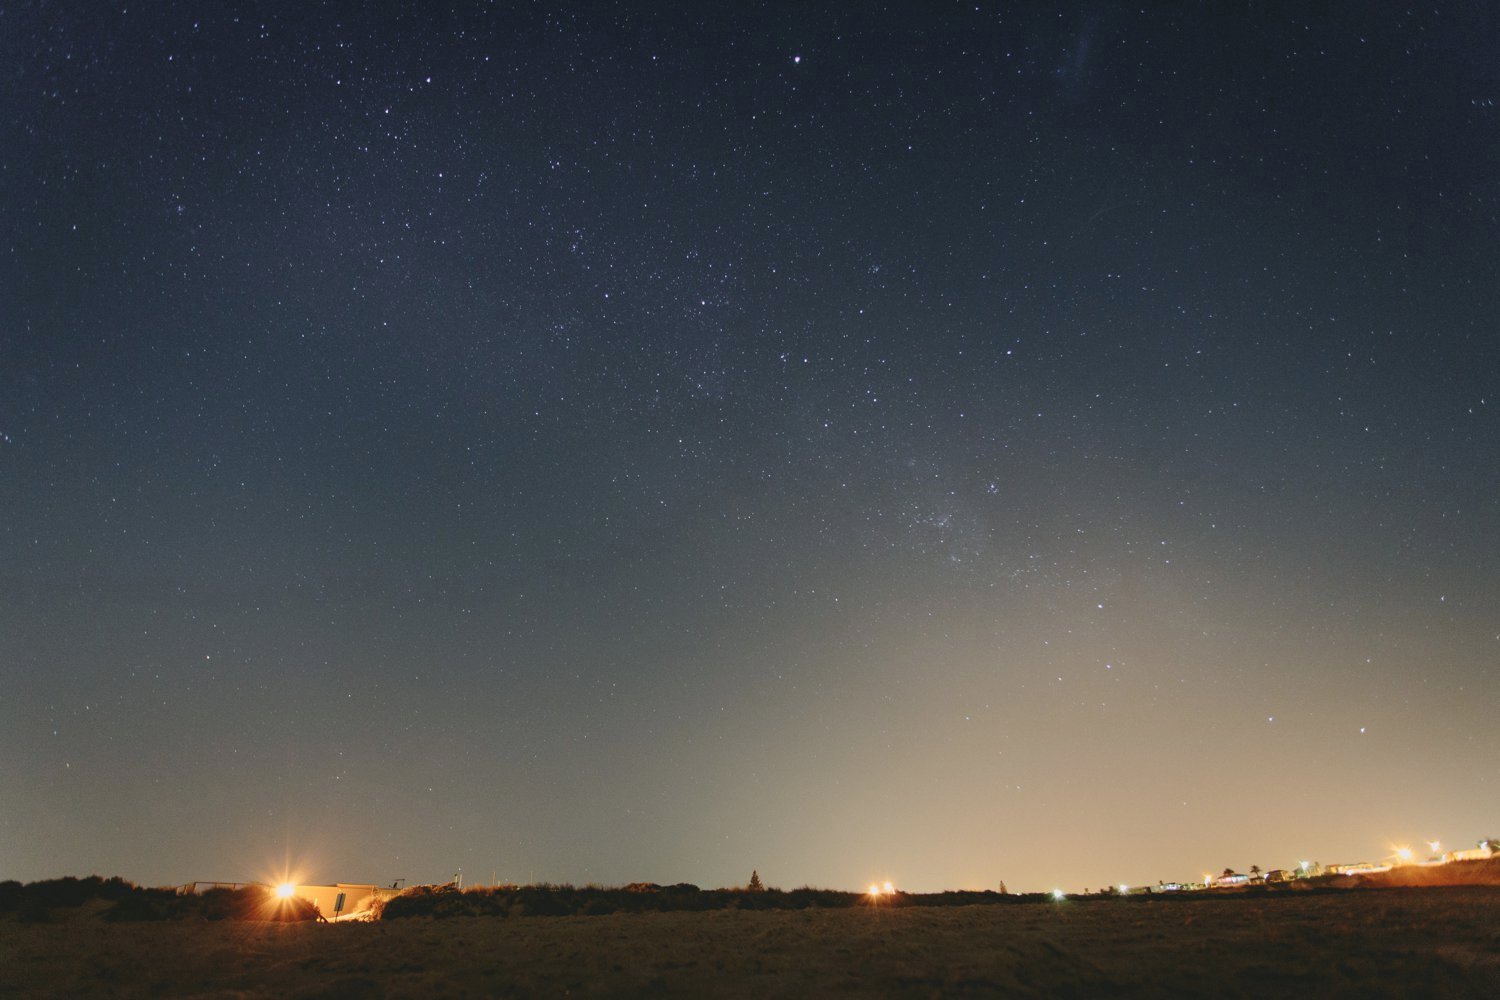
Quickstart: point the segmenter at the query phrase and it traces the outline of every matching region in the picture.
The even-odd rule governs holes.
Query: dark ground
[[[1219,996],[1500,996],[1500,887],[1459,887],[1189,899],[1073,900],[1054,905],[640,914],[567,917],[413,919],[337,926],[197,921],[110,923],[88,906],[53,924],[0,920],[0,996],[135,996],[264,997],[537,995],[798,996],[850,995]]]

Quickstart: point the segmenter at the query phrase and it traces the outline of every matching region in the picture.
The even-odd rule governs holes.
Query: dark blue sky
[[[737,883],[757,867],[770,884],[1077,887],[1385,854],[1392,843],[1492,836],[1497,775],[1500,291],[1500,17],[1481,4],[1408,12],[1354,4],[742,5],[523,4],[341,7],[19,4],[0,12],[0,795],[0,877],[117,873],[145,882],[262,877],[288,857],[314,879],[446,878]]]

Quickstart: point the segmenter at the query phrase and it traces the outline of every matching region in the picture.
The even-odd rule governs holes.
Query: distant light
[[[1428,842],[1429,848],[1435,853],[1441,851],[1441,846],[1440,841],[1435,840]]]
[[[1065,894],[1063,890],[1059,889],[1054,889],[1052,892],[1052,897],[1056,900],[1061,900],[1065,899]]]
[[[282,883],[276,887],[275,893],[279,898],[286,899],[291,898],[295,892],[295,886],[291,883]]]
[[[1409,861],[1413,858],[1413,853],[1411,849],[1406,847],[1401,847],[1396,850],[1396,855],[1403,861]]]
[[[881,886],[872,882],[868,888],[868,894],[872,897],[879,897],[881,894]]]
[[[1310,862],[1304,860],[1300,862],[1300,869],[1305,873],[1310,867]]]
[[[1118,891],[1121,895],[1128,894],[1130,886],[1122,884],[1118,887]]]
[[[882,889],[884,893],[889,894],[894,892],[893,882],[889,881],[885,881],[883,884]]]

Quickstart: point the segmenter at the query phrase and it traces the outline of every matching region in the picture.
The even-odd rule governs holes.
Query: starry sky
[[[0,878],[116,873],[145,884],[264,878],[288,862],[307,881],[639,881],[858,887],[878,877],[910,889],[1085,887],[1384,856],[1392,844],[1495,836],[1500,798],[1500,17],[1490,5],[979,3],[8,4],[0,21]]]

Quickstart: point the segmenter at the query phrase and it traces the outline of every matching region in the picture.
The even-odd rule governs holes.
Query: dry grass
[[[1076,900],[1056,905],[651,913],[563,917],[415,919],[329,926],[193,921],[110,923],[86,907],[62,924],[0,923],[0,996],[396,997],[578,995],[727,996],[934,995],[1500,996],[1500,888],[1461,887],[1173,900]]]

